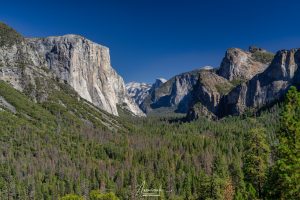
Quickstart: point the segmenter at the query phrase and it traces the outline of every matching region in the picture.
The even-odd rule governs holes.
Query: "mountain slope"
[[[126,84],[126,88],[128,93],[140,107],[142,110],[143,108],[143,106],[142,106],[146,98],[151,94],[164,83],[168,81],[163,78],[157,78],[153,84],[139,83],[133,82]]]
[[[74,193],[87,196],[91,190],[113,191],[122,199],[133,199],[136,192],[135,187],[145,181],[155,187],[169,188],[171,192],[164,194],[170,199],[181,199],[188,195],[191,199],[207,198],[222,199],[222,195],[227,188],[228,180],[221,175],[225,173],[234,179],[233,187],[239,188],[243,183],[242,176],[234,175],[241,172],[240,166],[242,161],[244,136],[253,125],[269,127],[277,126],[278,111],[273,112],[272,117],[267,113],[256,119],[257,123],[250,119],[242,120],[238,117],[212,122],[203,118],[197,121],[185,124],[175,123],[169,123],[168,119],[152,118],[138,118],[127,116],[121,119],[105,113],[82,98],[69,86],[65,84],[59,84],[54,80],[48,83],[50,96],[43,103],[35,103],[27,96],[16,90],[10,85],[0,80],[0,96],[6,101],[5,105],[0,104],[0,197],[4,199],[58,199],[65,194]],[[191,179],[195,186],[177,183],[184,183],[187,179]],[[201,192],[213,188],[216,194]],[[270,139],[274,133],[274,129],[269,128]],[[208,184],[211,180],[217,182],[212,186]],[[42,85],[39,91],[46,90]],[[221,164],[212,165],[219,162],[222,157]],[[220,166],[215,172],[215,166]],[[142,174],[140,177],[134,174]]]
[[[74,87],[63,82],[71,83],[70,69],[77,66],[61,63],[69,61],[74,55],[66,50],[54,50],[48,54],[50,60],[43,59],[44,55],[42,50],[36,51],[34,44],[28,45],[24,38],[20,37],[5,43],[0,49],[1,66],[0,99],[0,200],[23,199],[58,199],[67,194],[77,194],[88,200],[91,191],[114,192],[121,199],[136,199],[137,190],[141,184],[147,183],[147,188],[161,188],[165,199],[255,199],[262,198],[255,192],[265,185],[260,178],[266,178],[272,164],[271,153],[267,151],[262,152],[260,147],[267,150],[279,144],[275,133],[284,121],[278,117],[281,109],[276,105],[255,118],[235,116],[216,121],[211,121],[200,116],[199,120],[188,123],[181,122],[179,118],[159,117],[140,118],[132,115],[118,106],[120,117],[107,113],[80,96]],[[219,103],[226,97],[236,98],[230,91],[234,86],[232,82],[216,74],[214,70],[208,69],[199,71],[194,75],[188,74],[181,76],[187,79],[181,83],[179,78],[167,85],[157,82],[159,87],[154,90],[156,94],[160,94],[161,87],[175,90],[174,96],[186,98],[185,91],[189,91],[190,78],[196,76],[193,95],[203,103],[203,110],[217,112]],[[265,95],[269,89],[277,85],[282,86],[299,83],[299,50],[280,51],[262,77],[258,78],[260,87],[255,93],[262,99],[273,96]],[[296,99],[299,102],[299,94],[294,87],[297,99],[291,98],[284,109],[291,112],[283,115],[288,117],[293,128],[287,131],[292,134],[298,133],[299,109],[291,107]],[[292,165],[297,169],[297,158],[291,166],[290,161],[285,155],[288,165],[284,166],[288,171]],[[249,81],[245,83],[247,90],[252,91],[250,82],[261,75],[257,75]],[[296,195],[299,187],[296,183],[290,187]],[[12,36],[16,36],[14,30],[6,29]],[[290,172],[278,174],[289,178]],[[284,128],[282,136],[289,137]],[[260,169],[256,176],[257,161]],[[91,79],[79,78],[77,80],[87,81]],[[237,94],[239,100],[244,92]],[[292,144],[293,137],[283,143],[287,141]],[[275,181],[270,183],[269,187],[274,186]],[[263,192],[273,192],[272,188]],[[63,65],[71,68],[63,69]],[[290,148],[283,148],[284,152]],[[69,55],[62,53],[67,51]],[[265,83],[267,87],[261,87]]]
[[[210,116],[214,116],[217,115],[218,106],[221,98],[237,85],[250,79],[254,76],[264,71],[268,66],[273,57],[273,54],[256,47],[250,47],[248,52],[237,48],[231,48],[227,50],[220,66],[220,67],[217,71],[210,67],[205,67],[189,72],[183,73],[172,78],[164,84],[151,92],[149,94],[140,105],[141,109],[146,113],[158,113],[171,112],[188,113],[187,117],[191,119],[197,116],[202,115],[205,113]],[[209,78],[211,78],[211,83],[207,84]],[[201,75],[200,84],[198,79]],[[204,73],[207,77],[202,76]]]
[[[217,72],[217,74],[231,81],[246,81],[250,79],[254,76],[264,71],[268,67],[274,55],[262,49],[250,47],[248,52],[238,48],[231,48],[226,51],[225,56],[222,61],[220,67]],[[268,59],[262,59],[266,57]]]
[[[192,99],[190,103],[189,102],[190,107],[187,116],[189,120],[198,118],[202,116],[206,116],[207,117],[216,119],[216,113],[218,112],[218,108],[221,98],[229,92],[234,86],[230,81],[222,77],[217,75],[213,70],[203,70],[199,72],[199,78],[196,84],[191,92]]]
[[[188,109],[188,106],[190,102],[192,97],[190,93],[192,89],[197,82],[199,76],[199,72],[207,69],[199,69],[193,71],[180,74],[172,78],[155,89],[151,91],[151,93],[146,97],[144,101],[141,105],[142,110],[147,113],[154,112],[159,113],[167,111],[168,112],[173,112],[186,113]]]
[[[115,115],[118,115],[117,106],[121,106],[136,115],[141,116],[145,116],[139,108],[128,95],[125,86],[123,79],[116,72],[111,66],[108,48],[92,42],[80,36],[74,35],[66,35],[55,37],[26,39],[20,36],[22,39],[14,43],[8,43],[0,48],[0,61],[1,71],[0,80],[6,80],[13,84],[15,88],[22,91],[29,87],[31,89],[36,86],[35,77],[54,77],[59,81],[69,84],[79,95],[100,108]],[[3,28],[8,26],[2,24]],[[1,38],[5,38],[5,34]]]
[[[247,111],[255,112],[264,107],[270,106],[283,99],[283,98],[290,86],[294,85],[298,86],[300,82],[300,75],[298,67],[300,63],[300,53],[299,49],[286,50],[278,51],[274,57],[269,53],[262,50],[259,51],[251,49],[251,52],[245,53],[238,49],[229,49],[226,54],[227,56],[223,59],[221,68],[216,72],[228,79],[230,85],[226,86],[226,84],[220,80],[216,82],[228,89],[224,94],[216,97],[203,99],[207,96],[203,91],[203,87],[199,82],[194,89],[194,101],[187,115],[187,119],[194,119],[202,115],[206,115],[215,118],[219,117],[220,118],[230,115],[240,115]],[[263,66],[263,68],[257,68],[257,65],[253,65],[254,62],[248,59],[253,59],[255,53],[256,59],[266,62],[272,59],[272,61],[268,67]],[[228,60],[230,64],[224,65],[224,60]],[[214,84],[210,84],[211,88]],[[261,56],[259,58],[257,53]],[[221,73],[226,72],[225,75]],[[218,100],[216,104],[216,99]]]
[[[257,75],[247,82],[240,85],[233,89],[228,95],[224,97],[220,106],[219,116],[234,115],[243,113],[247,109],[252,109],[256,110],[265,106],[267,106],[283,98],[286,93],[288,89],[291,85],[299,85],[300,81],[300,73],[298,67],[300,64],[300,49],[293,49],[291,50],[286,50],[278,51],[275,57],[269,67],[262,73]]]
[[[140,105],[144,100],[147,96],[148,95],[151,88],[151,84],[144,83],[130,82],[126,84],[126,88],[129,95],[137,104],[138,105]]]

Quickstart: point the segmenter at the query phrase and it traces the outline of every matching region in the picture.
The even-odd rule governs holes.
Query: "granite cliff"
[[[243,113],[248,109],[257,110],[265,106],[270,105],[275,102],[282,99],[290,86],[294,85],[298,86],[300,82],[300,73],[298,67],[300,63],[300,49],[292,49],[290,50],[284,50],[278,51],[269,67],[263,72],[257,75],[250,80],[240,85],[235,88],[223,98],[219,106],[220,108],[218,113],[219,117],[223,117],[229,115],[238,115]]]
[[[132,100],[128,94],[123,80],[112,67],[110,61],[109,49],[101,45],[95,43],[81,36],[75,35],[64,35],[64,36],[41,38],[24,38],[20,35],[20,40],[16,43],[12,42],[11,44],[0,47],[0,54],[1,72],[0,79],[8,81],[17,89],[23,91],[29,83],[34,87],[35,83],[34,78],[38,76],[53,77],[59,81],[68,84],[83,98],[100,108],[114,115],[118,115],[117,105],[131,111],[134,115],[143,116],[145,115],[139,108],[137,104]],[[10,32],[17,33],[5,25],[2,23],[2,29],[12,30]]]
[[[218,102],[216,103],[215,98],[211,99],[208,98],[204,99],[203,89],[201,89],[202,85],[198,83],[194,90],[194,101],[187,115],[188,119],[194,119],[200,116],[207,116],[215,118],[221,118],[230,115],[240,115],[247,111],[255,112],[264,107],[270,106],[277,102],[282,100],[291,85],[299,86],[300,80],[300,73],[298,67],[300,63],[300,49],[292,49],[290,50],[282,50],[277,52],[274,58],[271,54],[265,51],[259,50],[259,52],[264,54],[267,53],[270,57],[266,59],[268,60],[272,59],[271,63],[264,69],[256,70],[258,65],[253,65],[253,62],[248,62],[249,66],[245,67],[244,65],[232,65],[236,67],[233,69],[231,65],[223,65],[223,71],[229,72],[229,76],[225,76],[231,85],[222,88],[230,88],[229,90],[225,89],[226,92],[222,95],[218,97]],[[229,63],[241,63],[240,59],[244,60],[244,55],[240,57],[233,57],[229,56]],[[237,84],[233,81],[235,77],[239,78],[243,77],[243,80]],[[217,83],[224,86],[226,81],[222,83],[219,79]],[[240,67],[243,73],[234,73],[234,71],[238,72],[241,72]],[[221,67],[217,73],[220,74]],[[222,64],[223,62],[228,58],[224,58]],[[255,68],[255,70],[251,70],[251,68]],[[245,74],[242,77],[241,74]],[[245,71],[244,69],[249,69]],[[210,84],[211,86],[215,84]],[[226,54],[227,57],[228,52]]]
[[[139,105],[142,103],[149,93],[149,92],[151,88],[151,84],[143,83],[134,82],[130,82],[126,84],[126,88],[130,97]]]
[[[267,68],[271,61],[273,54],[266,51],[258,48],[250,47],[248,52],[238,48],[231,48],[227,50],[219,68],[217,74],[231,81],[245,81],[250,79],[257,74],[263,72]],[[262,59],[263,54],[267,58]]]
[[[136,103],[142,108],[142,105],[145,100],[149,94],[150,94],[156,90],[158,88],[164,83],[168,81],[163,78],[157,78],[153,84],[142,83],[132,82],[126,84],[126,88],[128,93],[131,98],[133,98]]]
[[[199,77],[199,72],[202,70],[209,70],[207,69],[198,69],[193,71],[180,74],[173,77],[164,83],[156,84],[156,86],[150,91],[148,95],[140,105],[141,109],[146,113],[156,113],[173,112],[186,113],[188,110],[190,102],[192,99],[191,92]]]
[[[138,116],[144,116],[143,110],[146,114],[172,112],[187,113],[187,118],[192,120],[201,116],[207,116],[211,118],[219,118],[230,115],[239,115],[248,110],[255,111],[281,100],[290,86],[294,85],[298,86],[300,82],[300,73],[298,67],[300,63],[300,49],[278,51],[275,56],[263,49],[256,47],[251,47],[246,51],[236,48],[228,49],[218,69],[206,67],[177,75],[167,81],[158,78],[153,85],[148,84],[130,83],[126,87],[123,80],[111,66],[109,51],[107,47],[95,43],[81,36],[75,35],[70,35],[42,38],[25,38],[5,24],[0,23],[0,79],[9,83],[18,90],[28,95],[35,101],[43,101],[48,98],[46,80],[51,79],[70,86],[77,92],[79,96],[111,114],[118,115],[118,106],[128,110]],[[37,92],[38,85],[44,85],[44,91]],[[5,99],[1,99],[2,104],[6,106]]]
[[[199,72],[199,78],[196,84],[191,92],[192,99],[189,103],[189,108],[187,115],[188,119],[190,120],[198,118],[201,116],[204,116],[215,119],[217,118],[216,113],[218,112],[218,108],[221,98],[225,95],[234,87],[230,81],[222,77],[217,75],[213,70],[203,70]]]

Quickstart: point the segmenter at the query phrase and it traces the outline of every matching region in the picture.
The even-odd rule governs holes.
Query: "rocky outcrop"
[[[50,70],[54,72],[58,78],[68,84],[83,98],[91,102],[95,105],[104,110],[118,116],[117,105],[121,105],[137,115],[143,115],[143,114],[138,107],[127,94],[127,93],[123,79],[116,72],[111,66],[110,62],[109,49],[77,35],[65,35],[65,36],[29,39],[28,41],[30,45],[34,47],[41,57],[44,57]]]
[[[201,117],[205,117],[209,119],[213,119],[213,120],[217,119],[217,117],[213,112],[209,111],[207,107],[203,105],[199,102],[198,102],[194,104],[193,105],[188,111],[185,119],[188,121],[192,121],[197,119]]]
[[[240,49],[236,48],[231,48],[226,51],[226,52],[219,69],[217,72],[218,74],[219,75],[231,81],[245,81],[249,80],[254,76],[259,73],[263,72],[267,67],[269,63],[265,62],[261,62],[261,60],[256,59],[256,54],[253,53],[258,52],[259,49],[250,48],[251,52],[244,51]]]
[[[95,43],[83,37],[76,35],[64,35],[66,36],[50,37],[40,39],[38,38],[28,39],[28,43],[35,48],[39,55],[45,59],[48,67],[57,76],[59,80],[63,81],[68,84],[83,98],[100,108],[114,115],[118,115],[117,105],[120,105],[127,109],[136,115],[144,115],[141,111],[128,95],[122,77],[117,74],[115,70],[111,67],[109,49],[101,45]]]
[[[218,106],[221,98],[229,92],[234,86],[226,79],[222,77],[217,75],[214,71],[210,70],[203,70],[199,72],[199,78],[197,83],[191,93],[192,95],[192,101],[189,110],[186,117],[190,120],[199,118],[200,116],[204,116],[215,119],[216,118],[215,113],[219,112],[218,111]]]
[[[147,113],[163,110],[165,112],[174,112],[185,113],[189,110],[189,105],[192,99],[191,92],[197,81],[199,77],[199,71],[207,69],[200,69],[189,72],[183,73],[172,78],[158,87],[156,85],[156,89],[152,89],[149,95],[145,99],[141,106],[142,110]]]
[[[26,41],[21,35],[11,28],[1,22],[0,25],[0,79],[11,84],[14,88],[20,91],[30,92],[26,90],[30,87],[35,87],[35,82],[36,78],[41,77],[53,77],[51,73],[48,73],[44,70],[46,69],[45,60],[41,58],[38,54]],[[34,94],[30,94],[33,100],[36,100]]]
[[[6,101],[4,97],[0,96],[0,97],[0,112],[2,108],[1,107],[2,107],[10,111],[15,114],[16,112],[16,108],[7,101]]]
[[[126,88],[129,95],[139,106],[141,106],[149,94],[150,94],[158,88],[164,83],[167,81],[166,79],[162,78],[157,78],[153,84],[151,86],[151,84],[132,82],[126,84]]]
[[[15,42],[13,41],[2,44],[2,39],[0,49],[0,79],[11,83],[17,89],[21,91],[26,90],[26,86],[35,87],[35,79],[38,77],[54,77],[60,81],[70,85],[80,96],[100,108],[114,115],[118,115],[117,107],[118,105],[130,111],[134,114],[140,116],[144,116],[144,114],[133,100],[129,97],[123,80],[111,66],[110,61],[109,49],[77,35],[66,35],[57,37],[37,38],[25,39],[22,37]],[[7,31],[0,31],[1,35],[4,32],[7,36]]]
[[[270,66],[262,73],[257,75],[247,82],[240,85],[235,88],[227,95],[223,98],[219,106],[218,116],[221,117],[229,115],[238,115],[243,113],[248,109],[257,110],[263,107],[271,104],[283,98],[288,89],[292,85],[299,85],[300,81],[300,74],[299,70],[300,60],[300,49],[293,49],[289,51],[286,50],[278,51]]]
[[[267,53],[267,50],[264,49],[256,46],[250,46],[249,48],[249,52],[252,53],[260,52],[265,53]]]
[[[139,105],[143,102],[149,93],[149,92],[151,88],[151,84],[143,83],[134,82],[130,82],[126,84],[126,88],[129,95],[135,102]]]
[[[153,91],[161,86],[166,82],[167,82],[167,80],[163,78],[157,78],[153,84],[152,85],[150,90]]]

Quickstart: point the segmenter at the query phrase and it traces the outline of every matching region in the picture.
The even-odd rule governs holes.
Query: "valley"
[[[228,200],[255,199],[299,199],[299,130],[300,104],[299,77],[300,54],[298,49],[281,50],[274,54],[257,47],[250,47],[247,51],[237,48],[228,49],[218,68],[206,67],[176,75],[168,80],[159,77],[153,84],[132,82],[125,85],[123,78],[111,67],[109,49],[78,35],[69,35],[41,38],[26,38],[4,23],[0,24],[0,199],[48,199],[77,200],[123,199],[136,200],[142,198],[136,194],[140,184],[146,183],[147,188],[162,189],[159,199],[224,199]]]

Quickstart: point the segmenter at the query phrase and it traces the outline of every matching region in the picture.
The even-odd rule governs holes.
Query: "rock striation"
[[[257,75],[247,82],[240,85],[235,88],[227,95],[223,98],[219,106],[220,108],[218,113],[219,117],[223,117],[229,115],[238,115],[243,113],[248,109],[252,109],[257,110],[265,106],[270,105],[275,102],[282,99],[291,85],[295,85],[298,86],[300,82],[300,74],[299,70],[300,60],[300,49],[293,49],[291,50],[286,50],[278,51],[271,64],[264,72]]]
[[[138,105],[142,105],[141,104],[145,99],[149,93],[150,90],[152,85],[151,84],[143,83],[134,82],[130,82],[126,84],[126,88],[129,95]]]
[[[143,106],[144,102],[149,95],[153,93],[153,92],[167,81],[166,79],[162,78],[157,78],[153,84],[151,86],[151,84],[132,82],[126,84],[126,88],[130,97],[134,99],[135,102],[139,105],[141,109],[143,109],[142,104]]]
[[[169,80],[159,79],[152,85],[148,84],[132,83],[125,85],[123,80],[112,67],[108,48],[93,42],[81,36],[75,35],[70,35],[42,38],[25,38],[9,27],[0,22],[0,80],[8,82],[15,88],[31,97],[35,101],[42,101],[47,98],[47,92],[38,95],[34,93],[39,84],[47,85],[47,81],[42,80],[55,80],[69,85],[83,98],[111,114],[118,115],[118,105],[138,116],[144,116],[143,111],[148,114],[158,112],[173,112],[187,113],[187,118],[191,120],[202,116],[206,116],[213,119],[231,115],[240,115],[248,110],[255,111],[281,100],[291,85],[300,86],[300,74],[299,70],[300,60],[300,49],[295,49],[278,51],[275,56],[271,53],[261,48],[252,46],[246,51],[236,48],[228,49],[218,70],[208,67],[176,75]],[[14,110],[2,97],[0,104],[4,107]]]
[[[234,86],[226,79],[222,77],[217,75],[213,70],[203,70],[199,72],[199,78],[196,84],[191,92],[192,100],[190,103],[190,107],[188,111],[187,116],[188,120],[196,119],[202,116],[208,117],[213,119],[217,119],[216,113],[218,113],[218,108],[221,98],[229,92]]]
[[[207,116],[211,118],[221,118],[230,115],[240,115],[247,111],[255,112],[264,107],[272,105],[277,102],[282,100],[290,86],[294,85],[299,86],[300,84],[300,72],[299,68],[300,62],[300,49],[293,49],[289,50],[282,50],[277,52],[270,65],[262,72],[255,75],[249,80],[235,86],[228,80],[215,79],[215,81],[210,81],[205,88],[204,80],[200,77],[198,83],[194,89],[194,102],[186,117],[190,120],[198,118],[200,116]],[[223,94],[216,92],[219,86],[218,85],[225,86],[227,83],[228,87]],[[210,93],[205,93],[205,91],[210,91]],[[204,77],[209,77],[209,75],[205,75]],[[209,80],[213,80],[212,76]],[[207,89],[208,86],[210,90]]]
[[[217,72],[217,74],[231,81],[235,80],[238,81],[245,81],[250,79],[257,74],[262,72],[267,68],[269,63],[264,63],[257,60],[254,53],[259,52],[252,47],[250,48],[251,52],[249,52],[242,50],[238,48],[231,48],[226,51],[225,56],[223,59],[219,69]]]
[[[110,61],[109,49],[101,45],[95,43],[81,36],[75,35],[64,35],[64,36],[41,38],[22,38],[16,43],[0,46],[0,79],[10,82],[17,90],[23,91],[28,84],[35,86],[34,78],[38,76],[53,77],[60,81],[70,85],[80,96],[100,108],[114,115],[118,115],[117,107],[120,106],[130,111],[135,115],[144,116],[144,114],[128,94],[123,80],[112,67]]]
[[[140,106],[142,110],[146,113],[159,112],[173,112],[186,113],[188,110],[190,102],[192,98],[191,92],[199,77],[199,71],[207,69],[198,69],[193,71],[180,74],[173,77],[169,80],[164,83],[160,82],[158,85],[158,79],[156,82],[152,87],[153,87],[150,91],[148,95]]]

